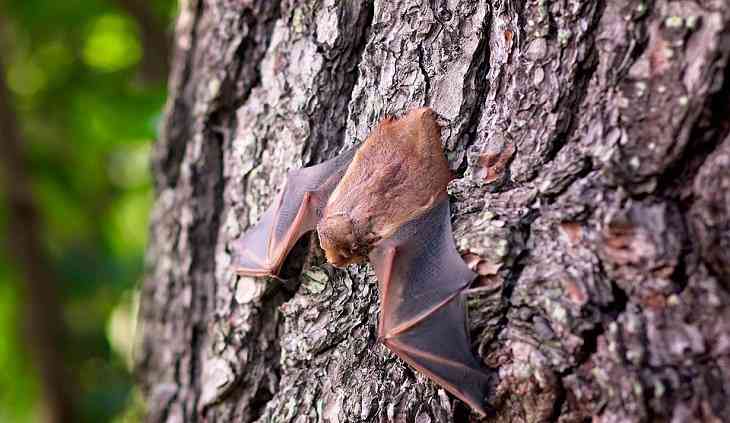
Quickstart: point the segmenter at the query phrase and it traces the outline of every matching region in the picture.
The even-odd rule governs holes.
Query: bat
[[[385,118],[369,135],[363,144],[319,165],[290,171],[283,189],[255,226],[233,242],[233,264],[236,274],[252,276],[276,276],[290,250],[303,234],[315,229],[327,261],[339,268],[369,259],[374,267],[379,283],[380,312],[377,332],[379,341],[407,363],[484,416],[488,407],[487,395],[495,377],[493,370],[485,368],[471,350],[463,294],[476,275],[465,264],[454,245],[446,187],[452,176],[440,142],[440,129],[430,108],[418,108],[399,119]]]

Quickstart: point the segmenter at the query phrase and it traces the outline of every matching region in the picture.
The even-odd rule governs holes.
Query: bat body
[[[492,377],[472,353],[466,325],[466,316],[462,294],[476,276],[463,261],[454,246],[446,186],[452,177],[440,141],[440,129],[429,108],[415,109],[399,120],[385,119],[374,129],[360,148],[348,151],[322,164],[289,172],[285,187],[256,225],[234,243],[234,265],[237,273],[254,276],[276,275],[290,249],[304,233],[316,229],[328,262],[340,267],[370,259],[378,276],[381,310],[378,329],[378,339],[405,361],[481,413],[485,415],[487,394]]]

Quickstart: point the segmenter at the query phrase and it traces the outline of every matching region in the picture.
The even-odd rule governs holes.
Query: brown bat
[[[486,414],[486,399],[493,376],[472,353],[467,329],[463,293],[475,276],[460,257],[454,245],[446,186],[452,177],[440,141],[440,129],[429,107],[412,111],[399,120],[385,119],[374,129],[360,148],[348,151],[322,164],[289,172],[286,185],[256,226],[234,242],[234,264],[236,273],[253,276],[277,275],[288,252],[304,233],[316,229],[327,260],[334,265],[340,267],[370,259],[379,280],[380,303],[379,340],[406,362],[482,414]]]

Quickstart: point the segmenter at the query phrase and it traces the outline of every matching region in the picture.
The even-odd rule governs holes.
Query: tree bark
[[[230,270],[230,242],[259,217],[283,182],[287,170],[332,158],[344,146],[357,145],[382,117],[427,104],[439,114],[448,158],[457,178],[449,185],[458,250],[479,255],[493,275],[481,277],[469,299],[470,328],[477,353],[501,376],[492,402],[497,413],[484,421],[730,421],[730,195],[730,13],[723,0],[673,1],[365,1],[184,0],[178,22],[167,116],[153,159],[158,198],[152,216],[147,275],[142,294],[141,341],[137,354],[139,377],[147,398],[150,421],[403,422],[478,421],[467,409],[376,342],[377,303],[375,277],[369,264],[338,270],[325,263],[316,241],[302,243],[290,257],[287,282],[236,277]]]

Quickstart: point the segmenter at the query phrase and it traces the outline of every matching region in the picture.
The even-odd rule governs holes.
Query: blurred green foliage
[[[124,1],[83,0],[0,0],[0,50],[5,73],[24,139],[34,197],[41,214],[45,246],[59,282],[64,315],[71,337],[66,353],[67,362],[80,386],[76,389],[80,422],[135,421],[140,417],[129,406],[140,401],[133,392],[129,356],[133,342],[135,294],[141,278],[148,216],[153,196],[148,168],[151,141],[156,137],[165,97],[165,80],[141,82],[140,65],[143,55],[167,54],[145,50],[140,24],[124,7]],[[0,257],[0,422],[35,422],[41,414],[40,383],[24,341],[22,310],[17,272],[7,255]],[[176,5],[174,0],[149,0],[141,3],[161,22],[160,34],[170,33]],[[0,203],[0,234],[3,238],[9,224],[4,204]]]

